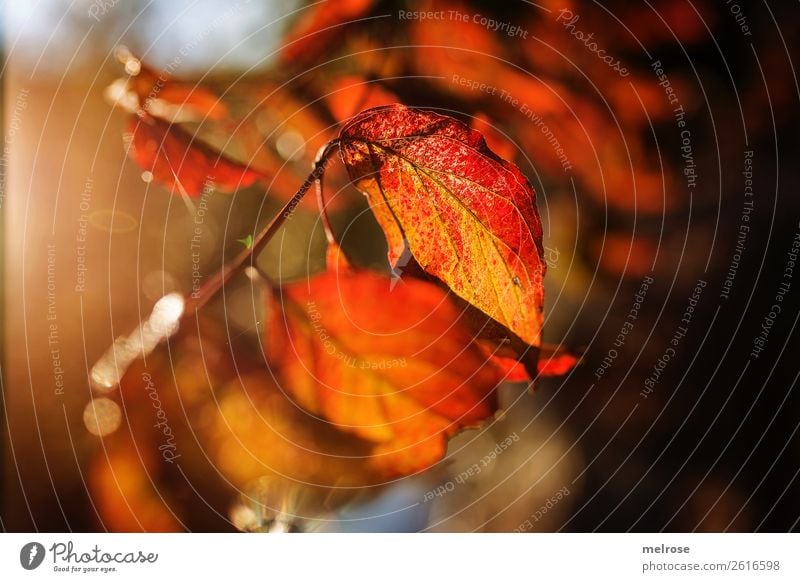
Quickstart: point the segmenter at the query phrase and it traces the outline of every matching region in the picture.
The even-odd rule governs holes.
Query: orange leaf
[[[115,51],[117,58],[124,66],[130,78],[118,80],[109,87],[106,94],[116,104],[134,114],[140,109],[145,111],[150,115],[171,122],[208,119],[220,120],[228,116],[228,108],[214,92],[198,84],[175,80],[164,71],[159,72],[145,65],[124,46],[119,46]]]
[[[159,74],[142,64],[139,74],[130,80],[130,86],[135,91],[139,98],[141,106],[152,115],[171,121],[184,118],[220,120],[228,116],[228,109],[218,96],[206,88],[200,85],[175,81],[164,73]]]
[[[319,3],[307,9],[300,17],[286,35],[285,44],[280,53],[280,58],[283,63],[290,64],[311,60],[323,53],[331,50],[331,44],[344,37],[341,25],[350,20],[358,19],[372,8],[374,0],[333,0]]]
[[[540,353],[538,363],[538,372],[540,376],[560,376],[565,374],[570,370],[577,365],[580,360],[579,356],[564,349],[551,346],[543,346],[542,352]]]
[[[364,109],[396,103],[398,98],[378,83],[355,75],[347,75],[336,79],[331,82],[326,95],[326,103],[334,118],[340,123],[345,122]]]
[[[275,291],[269,299],[270,320],[264,350],[283,388],[302,408],[338,427],[376,445],[369,463],[388,477],[409,474],[429,467],[444,456],[448,438],[463,428],[477,425],[497,411],[494,389],[503,378],[498,368],[488,361],[460,321],[460,313],[448,299],[445,291],[434,284],[410,278],[390,292],[390,278],[363,271],[341,271],[322,274],[305,282],[287,285]]]
[[[162,491],[158,490],[152,481],[158,473],[153,452],[155,448],[139,447],[124,433],[108,439],[104,454],[99,454],[91,463],[88,476],[88,483],[92,491],[93,503],[101,518],[103,527],[111,531],[124,532],[174,532],[183,531]]]
[[[328,269],[332,271],[346,271],[352,268],[349,260],[337,242],[330,242],[327,247],[326,252],[326,264]]]
[[[535,358],[536,370],[535,377],[545,377],[560,376],[565,374],[577,365],[580,357],[564,348],[544,343],[538,350]],[[506,351],[481,341],[481,347],[492,356],[494,363],[502,368],[506,381],[529,381],[535,379],[522,362],[516,360],[517,356],[512,350],[509,355]]]
[[[202,316],[195,322],[187,323],[164,345],[142,360],[133,363],[122,379],[120,389],[125,408],[125,423],[115,432],[105,436],[88,463],[87,483],[102,526],[112,531],[139,531],[162,532],[225,527],[213,517],[226,514],[238,490],[249,490],[254,481],[267,476],[288,484],[304,483],[302,492],[330,499],[335,493],[339,504],[386,479],[367,463],[373,444],[343,432],[300,409],[277,387],[252,337],[230,337],[219,323]],[[306,509],[323,513],[323,505]],[[200,497],[205,501],[199,508],[194,501]]]
[[[436,113],[396,105],[366,110],[344,126],[340,134],[342,155],[351,177],[361,191],[365,193],[388,241],[390,263],[394,267],[407,245],[416,260],[426,271],[442,280],[458,295],[510,330],[530,345],[539,345],[541,337],[543,294],[542,280],[546,269],[542,256],[542,229],[536,206],[534,189],[516,166],[501,159],[488,148],[482,136],[459,121]]]
[[[260,173],[230,159],[198,140],[177,125],[168,123],[145,114],[131,118],[128,127],[130,137],[129,152],[134,161],[144,170],[151,172],[153,179],[161,183],[174,192],[192,197],[200,196],[207,182],[212,181],[214,188],[220,191],[229,192],[249,186],[264,177]]]

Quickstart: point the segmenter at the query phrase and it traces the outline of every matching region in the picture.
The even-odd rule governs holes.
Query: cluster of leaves
[[[306,281],[279,286],[263,279],[259,285],[266,324],[257,345],[227,345],[228,338],[207,321],[201,326],[183,324],[170,352],[184,372],[172,377],[174,359],[148,358],[148,370],[176,393],[171,406],[195,435],[199,434],[225,477],[237,483],[271,472],[312,484],[378,483],[431,466],[443,455],[449,436],[492,416],[497,406],[493,390],[502,379],[529,381],[538,374],[564,373],[575,359],[542,346],[542,235],[533,190],[516,165],[534,159],[536,177],[547,185],[573,183],[582,208],[581,245],[602,272],[635,277],[652,269],[660,228],[646,228],[686,209],[688,198],[678,172],[664,171],[670,153],[652,142],[674,132],[673,112],[641,51],[643,45],[662,59],[687,115],[697,115],[700,91],[684,71],[668,66],[677,41],[691,48],[716,18],[704,0],[690,5],[656,0],[652,7],[616,2],[611,19],[607,8],[578,0],[539,3],[545,10],[515,11],[457,0],[415,1],[413,9],[490,15],[519,25],[530,34],[524,42],[506,38],[470,18],[441,21],[381,18],[406,5],[375,0],[310,3],[290,28],[271,70],[263,77],[220,89],[178,81],[151,69],[125,51],[119,54],[129,76],[115,83],[108,94],[131,114],[125,136],[131,156],[151,180],[182,197],[195,198],[212,182],[216,192],[234,192],[253,186],[301,211],[314,210],[314,199],[295,196],[320,150],[339,154],[352,181],[364,195],[388,243],[390,268],[403,275],[400,283],[350,264],[330,231],[329,270]],[[592,31],[607,53],[623,59],[631,74],[619,76],[565,28],[561,11],[581,16],[576,28]],[[335,166],[326,173],[327,202],[320,205],[323,218],[348,208],[346,181]],[[495,89],[494,94],[466,87],[453,79],[475,80]],[[258,237],[244,239],[243,258],[263,247]],[[758,110],[760,94],[744,95],[745,109]],[[570,174],[546,130],[550,131],[569,160]],[[429,110],[463,112],[465,123]],[[221,285],[228,274],[218,273],[211,287]],[[306,185],[321,180],[321,170]],[[694,204],[705,204],[696,192]]]
[[[111,86],[108,96],[130,113],[126,135],[127,150],[149,180],[186,199],[198,197],[211,183],[216,192],[234,192],[253,186],[301,211],[313,210],[315,200],[297,196],[299,185],[321,187],[325,159],[307,179],[316,152],[338,153],[352,182],[364,195],[387,241],[389,266],[402,281],[352,265],[337,243],[327,215],[348,207],[346,180],[334,170],[326,173],[328,201],[317,199],[331,241],[327,271],[301,282],[278,285],[260,278],[258,302],[264,314],[258,345],[235,344],[199,308],[269,237],[242,238],[246,247],[228,270],[210,276],[202,301],[191,304],[185,315],[204,324],[184,321],[169,347],[131,369],[122,382],[123,396],[135,403],[143,369],[159,380],[164,405],[186,430],[183,444],[199,439],[224,479],[240,484],[268,473],[323,486],[374,484],[426,469],[441,459],[452,434],[490,418],[498,410],[494,390],[502,380],[530,381],[538,375],[566,373],[576,359],[541,345],[544,262],[541,229],[533,188],[514,162],[534,158],[539,178],[565,177],[564,162],[543,128],[551,129],[570,161],[570,175],[583,202],[616,215],[658,216],[681,209],[686,203],[651,143],[654,126],[672,125],[672,112],[647,65],[635,66],[640,42],[663,49],[678,34],[684,43],[694,43],[705,27],[692,8],[656,3],[667,27],[646,7],[619,5],[614,11],[632,34],[602,36],[607,53],[626,58],[631,74],[621,78],[571,35],[555,17],[563,9],[582,15],[581,25],[604,16],[603,8],[586,2],[543,2],[550,16],[534,11],[505,15],[536,39],[513,43],[470,18],[441,21],[377,19],[401,5],[371,0],[344,0],[309,5],[292,25],[267,77],[218,91],[156,72],[122,49],[119,55],[128,75]],[[600,268],[629,275],[648,270],[658,242],[643,228],[632,235],[617,228],[632,221],[612,221],[585,247],[597,249]],[[157,450],[146,411],[133,440],[148,439],[147,448],[128,443],[110,450],[130,472],[142,450]],[[97,476],[113,507],[131,505],[134,494],[115,498],[113,466],[100,463]],[[416,2],[413,10],[475,13],[475,9],[462,0]],[[670,80],[690,112],[694,90],[682,74],[670,72]],[[463,87],[452,79],[473,79],[504,93],[508,98]],[[175,518],[153,508],[151,528],[177,527]],[[468,112],[466,123],[429,110]],[[147,468],[157,474],[157,459],[150,459]],[[117,529],[132,529],[122,517]],[[158,506],[151,498],[142,507]]]
[[[425,470],[444,457],[448,438],[491,417],[497,412],[496,388],[503,380],[534,380],[537,375],[563,373],[576,362],[568,353],[541,352],[544,263],[541,226],[533,188],[517,167],[491,151],[480,133],[452,117],[395,103],[369,108],[343,122],[337,137],[326,144],[324,158],[338,151],[355,187],[364,194],[386,236],[392,269],[405,256],[402,284],[394,286],[387,275],[352,266],[329,229],[328,270],[305,281],[280,286],[260,278],[265,322],[260,342],[263,353],[260,372],[252,372],[247,390],[224,388],[246,368],[258,368],[251,353],[246,365],[211,366],[216,377],[211,379],[217,410],[212,423],[229,429],[218,461],[228,477],[238,482],[270,471],[315,484],[377,483]],[[210,89],[181,83],[152,71],[124,50],[119,54],[132,76],[113,85],[114,98],[131,112],[126,139],[131,157],[154,180],[181,197],[196,197],[211,183],[218,192],[232,192],[256,183],[275,185],[273,172],[234,159],[187,130],[179,121],[198,118],[227,119],[227,108]],[[320,210],[329,225],[321,187],[327,159],[319,159],[314,170],[276,218],[222,273],[210,278],[183,318],[199,317],[198,310],[244,263],[243,259],[258,251],[314,182],[319,189]],[[281,389],[283,419],[272,414],[277,390],[271,376]],[[191,402],[195,387],[186,392],[176,380],[176,401]],[[288,425],[279,448],[267,435]],[[150,374],[162,380],[170,376],[166,369],[155,369],[151,358]],[[275,461],[275,450],[296,461],[291,466]],[[123,378],[123,387],[143,372],[137,367]],[[174,342],[179,346],[188,341],[185,329]],[[226,414],[230,406],[236,409],[235,419]],[[231,442],[245,450],[232,453]],[[375,94],[360,100],[371,105]],[[269,459],[257,458],[266,448]]]
[[[658,57],[689,119],[703,115],[704,92],[684,61],[720,19],[708,1],[689,3],[660,0],[646,4],[619,2],[604,5],[582,0],[536,2],[537,9],[522,9],[524,4],[493,5],[465,0],[426,0],[414,3],[347,0],[310,6],[281,52],[281,64],[310,85],[314,94],[324,95],[333,87],[368,83],[396,93],[407,104],[419,100],[472,114],[471,126],[481,130],[494,151],[524,167],[528,158],[535,160],[536,177],[550,187],[562,190],[571,180],[576,188],[564,195],[575,196],[582,209],[581,248],[590,266],[605,274],[635,279],[651,271],[660,246],[657,232],[663,215],[676,220],[687,211],[689,198],[680,173],[679,144],[674,144],[674,109],[655,80],[650,64]],[[622,77],[588,48],[588,42],[571,34],[578,31],[591,36],[596,45],[625,64],[629,74]],[[514,24],[527,33],[525,38],[510,38],[475,21],[475,14]],[[401,27],[393,17],[396,9],[445,12],[446,20],[403,20]],[[325,77],[312,79],[301,71],[325,61]],[[747,94],[745,109],[766,107],[763,95]],[[566,246],[572,234],[561,227],[552,239]],[[708,192],[699,203],[711,207],[717,200]],[[482,90],[461,84],[459,80],[474,81],[488,88]],[[717,161],[698,147],[697,156],[709,156],[709,166]],[[720,119],[739,112],[721,109]],[[471,16],[465,19],[449,18],[451,12]],[[340,55],[347,55],[340,72],[337,68]],[[571,29],[565,26],[578,16]],[[718,147],[734,149],[725,142]],[[355,83],[352,71],[359,71]]]
[[[563,165],[541,126],[552,129],[571,162],[570,177],[589,221],[581,227],[582,247],[603,272],[631,276],[650,270],[658,244],[657,229],[637,228],[630,234],[630,213],[649,225],[686,208],[687,196],[677,173],[663,170],[670,153],[653,147],[654,136],[674,131],[673,113],[647,63],[635,61],[643,43],[666,63],[676,35],[688,47],[704,34],[705,26],[692,8],[656,2],[661,17],[646,8],[620,4],[614,11],[632,34],[603,34],[591,21],[605,10],[586,2],[543,3],[552,13],[505,14],[538,41],[511,42],[473,21],[405,21],[373,19],[401,5],[370,0],[347,0],[312,4],[298,16],[269,74],[231,89],[180,82],[147,67],[129,54],[122,57],[130,76],[114,84],[113,99],[131,112],[126,137],[130,155],[152,181],[182,197],[195,198],[212,182],[217,193],[261,189],[274,201],[291,201],[320,150],[332,143],[352,182],[363,193],[388,243],[390,268],[402,273],[401,283],[351,264],[335,242],[330,246],[328,270],[307,281],[278,285],[264,279],[258,285],[265,317],[259,345],[239,344],[235,355],[226,335],[207,321],[202,327],[184,322],[170,349],[171,358],[148,358],[146,369],[176,391],[170,408],[189,430],[183,443],[197,435],[225,478],[238,484],[270,472],[308,483],[330,486],[380,483],[428,468],[443,456],[450,436],[492,417],[498,407],[493,391],[502,380],[529,381],[538,374],[566,372],[575,359],[542,346],[542,233],[533,190],[514,161],[529,175],[528,156],[536,161],[536,178],[564,182]],[[579,27],[597,31],[606,52],[624,58],[632,74],[621,78],[565,30],[555,16],[562,7],[582,16]],[[336,165],[328,171],[323,218],[348,209],[347,181]],[[670,80],[689,116],[697,114],[698,90],[684,73],[671,69]],[[455,75],[504,90],[520,103],[466,88],[452,80]],[[413,7],[473,13],[477,8],[459,0],[438,1]],[[212,344],[223,354],[206,379],[196,372],[206,368]],[[520,102],[535,108],[536,121],[524,122]],[[307,195],[296,208],[311,212],[316,202]],[[172,379],[173,364],[186,360],[182,373]],[[758,109],[757,95],[746,95],[751,109]],[[592,225],[592,213],[609,220]],[[456,112],[459,120],[438,112]]]

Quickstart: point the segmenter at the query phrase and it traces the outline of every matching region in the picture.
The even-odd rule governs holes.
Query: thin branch
[[[190,296],[185,305],[184,318],[196,312],[213,298],[233,275],[264,248],[284,223],[290,216],[312,185],[320,183],[326,169],[328,159],[339,142],[338,138],[328,143],[317,158],[312,171],[297,191],[270,223],[254,237],[252,245],[248,248],[243,250],[225,265],[222,270],[206,281],[198,291]]]
[[[316,197],[321,219],[328,244],[337,244],[336,235],[330,220],[327,210],[323,192],[323,180],[324,176],[322,175],[315,181]],[[333,147],[339,144],[339,140],[334,140],[326,145],[319,154],[317,160],[327,160]]]

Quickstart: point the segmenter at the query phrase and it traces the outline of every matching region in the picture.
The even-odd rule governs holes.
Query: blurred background
[[[799,15],[797,3],[552,1],[522,2],[344,0],[335,2],[45,0],[4,5],[2,206],[4,229],[2,528],[7,531],[266,531],[796,531],[800,517],[800,456],[798,378],[796,238],[800,232],[797,112],[800,90],[792,58],[797,55]],[[389,484],[351,489],[342,497],[320,485],[359,471],[355,463],[336,465],[307,455],[309,442],[352,446],[323,431],[305,434],[268,374],[248,355],[259,332],[251,282],[240,276],[206,310],[202,325],[181,331],[115,392],[93,407],[89,372],[115,339],[132,331],[166,292],[188,293],[275,215],[304,179],[320,146],[337,135],[341,123],[366,107],[395,102],[434,108],[483,131],[492,150],[518,164],[536,189],[547,260],[545,341],[583,352],[582,364],[563,377],[542,380],[533,394],[517,383],[499,388],[504,413],[483,429],[464,432],[451,441],[446,459],[424,474]],[[141,146],[160,136],[131,135],[132,112],[158,86],[151,111],[261,176],[246,187],[181,194],[168,176],[142,164]],[[311,196],[258,258],[258,267],[275,281],[294,281],[325,269],[325,236]],[[355,264],[387,272],[385,240],[366,203],[334,165],[326,186],[333,224]],[[180,463],[165,462],[147,378],[165,379],[156,410],[168,419]],[[241,396],[241,382],[249,382],[261,412]]]

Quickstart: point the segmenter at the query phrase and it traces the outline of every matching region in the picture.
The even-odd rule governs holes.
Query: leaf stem
[[[290,216],[312,185],[317,185],[319,197],[322,177],[326,171],[328,159],[339,143],[338,138],[327,143],[315,161],[312,171],[297,191],[274,218],[254,237],[251,246],[243,250],[223,266],[222,270],[207,280],[196,292],[191,294],[185,305],[184,316],[189,316],[196,312],[210,301],[224,286],[231,277],[251,259],[259,253],[268,243]],[[326,226],[326,236],[330,225],[327,217],[323,212],[323,222]]]
[[[316,197],[321,219],[328,244],[337,244],[336,235],[327,212],[323,191],[323,172],[315,181]],[[317,161],[322,160],[327,160],[331,151],[334,147],[339,145],[340,140],[338,138],[328,143],[323,149],[318,156]]]

